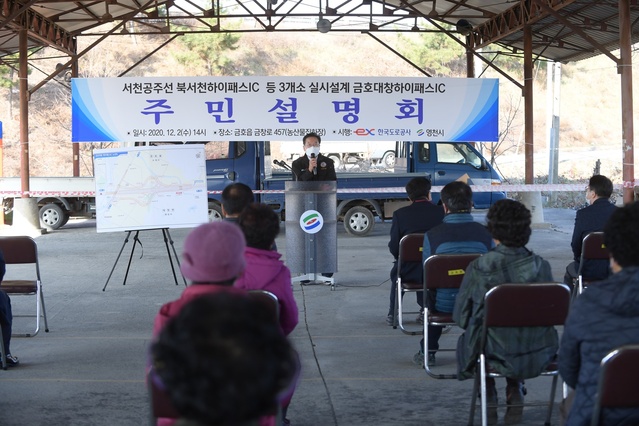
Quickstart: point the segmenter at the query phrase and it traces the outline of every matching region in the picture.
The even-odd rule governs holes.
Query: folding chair
[[[411,262],[422,265],[422,258],[424,233],[413,233],[405,235],[400,241],[399,248],[399,254],[397,262],[397,280],[393,328],[399,327],[405,334],[412,335],[416,335],[420,333],[418,330],[412,331],[405,328],[403,322],[403,314],[419,314],[419,312],[403,312],[403,306],[402,297],[405,292],[416,292],[423,291],[423,283],[421,281],[411,281],[403,278],[401,273],[402,265]]]
[[[279,324],[280,308],[279,301],[276,295],[269,291],[265,290],[250,290],[246,293],[252,298],[258,301],[266,306],[271,310],[274,317],[275,322]]]
[[[35,336],[39,331],[40,327],[40,317],[44,316],[45,332],[49,332],[41,280],[37,248],[36,242],[32,238],[25,236],[11,236],[7,237],[0,237],[0,250],[4,256],[5,261],[7,266],[18,264],[34,264],[35,270],[31,277],[24,279],[6,279],[2,281],[0,288],[10,295],[19,295],[21,296],[36,295],[36,320],[35,331],[32,333],[18,334],[14,333],[13,336],[31,337]],[[14,317],[31,317],[35,315],[14,315]]]
[[[584,277],[583,271],[585,263],[590,260],[609,260],[609,252],[604,243],[604,232],[592,232],[585,236],[582,243],[582,251],[579,264],[577,294],[581,294],[586,286],[590,283],[597,281],[588,277]]]
[[[452,317],[452,313],[439,312],[428,308],[427,300],[431,291],[444,288],[453,289],[460,287],[467,268],[470,262],[482,255],[478,253],[471,254],[440,254],[432,255],[424,261],[424,304],[425,308],[424,341],[424,353],[427,353],[428,343],[428,326],[451,326],[456,325]],[[437,379],[453,379],[457,378],[457,374],[434,374],[426,361],[424,367],[428,375]],[[455,352],[455,348],[439,349],[437,351],[450,351]]]
[[[151,424],[154,426],[159,418],[177,419],[180,417],[165,389],[162,389],[159,381],[159,377],[152,366],[148,373],[147,378],[151,407]]]
[[[488,366],[486,349],[488,329],[492,327],[510,328],[529,327],[546,327],[563,325],[568,313],[571,297],[570,289],[565,284],[557,283],[549,283],[513,284],[509,283],[496,286],[488,291],[484,298],[484,318],[481,331],[479,361],[478,369],[475,376],[469,421],[468,425],[473,425],[476,402],[479,392],[481,396],[481,417],[483,426],[487,425],[486,377],[505,377]],[[545,425],[550,425],[558,376],[558,363],[553,360],[540,375],[553,377],[550,395],[548,412]],[[546,405],[542,404],[528,403],[527,406]]]
[[[637,388],[639,381],[639,344],[621,346],[604,357],[601,363],[598,384],[598,388],[591,420],[591,425],[596,426],[600,424],[602,409],[607,408],[635,408],[639,409],[639,392],[637,392]]]

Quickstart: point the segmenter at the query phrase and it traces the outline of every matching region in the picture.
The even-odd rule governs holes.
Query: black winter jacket
[[[623,345],[639,342],[639,267],[627,267],[603,281],[589,286],[573,303],[562,336],[559,354],[559,370],[564,381],[576,391],[574,400],[566,425],[589,425],[594,404],[601,361],[609,352]],[[601,425],[639,425],[639,409],[611,409],[604,411],[604,420]]]

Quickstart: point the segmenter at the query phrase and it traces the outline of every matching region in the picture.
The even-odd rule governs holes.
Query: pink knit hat
[[[181,268],[184,277],[194,282],[220,282],[229,280],[240,275],[245,267],[244,251],[245,247],[245,239],[240,227],[233,223],[222,221],[217,221],[201,225],[194,229],[187,237],[184,244],[183,257]]]

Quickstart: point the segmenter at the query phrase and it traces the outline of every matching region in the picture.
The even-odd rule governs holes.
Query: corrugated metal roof
[[[146,33],[166,33],[185,32],[184,22],[192,22],[198,31],[223,32],[241,31],[229,21],[241,19],[255,21],[254,31],[317,31],[315,24],[320,17],[331,21],[331,31],[381,32],[386,31],[432,31],[433,26],[465,24],[472,33],[473,47],[482,47],[494,43],[519,52],[523,51],[523,24],[532,25],[534,55],[561,62],[576,61],[601,54],[601,48],[614,51],[619,45],[619,21],[618,2],[607,0],[586,1],[568,0],[420,0],[416,1],[394,0],[379,1],[361,0],[345,0],[335,4],[320,0],[315,3],[303,3],[284,0],[266,0],[214,2],[215,6],[208,10],[188,0],[158,0],[140,2],[136,0],[76,1],[38,1],[2,0],[0,31],[0,56],[16,52],[18,48],[17,32],[24,27],[28,30],[29,47],[53,45],[70,55],[76,52],[77,37],[88,33],[99,34],[115,26],[118,33],[126,21],[138,31]],[[639,7],[636,0],[631,0],[630,19],[634,26],[639,19]],[[632,43],[639,41],[639,31],[632,33]]]

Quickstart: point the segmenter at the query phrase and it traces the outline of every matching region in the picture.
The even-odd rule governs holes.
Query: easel
[[[176,285],[179,285],[169,247],[169,241],[170,243],[179,269],[180,266],[179,259],[174,246],[174,242],[171,237],[168,228],[156,228],[147,230],[154,230],[161,229],[163,236],[174,279]],[[126,283],[136,245],[139,244],[141,248],[143,247],[138,237],[139,237],[140,230],[136,230],[133,238],[134,240],[127,267],[123,283],[124,286]],[[129,240],[130,236],[133,231],[128,230],[125,239],[109,275],[103,289],[104,292],[115,269],[125,247]],[[185,278],[180,272],[185,286],[187,285]]]

